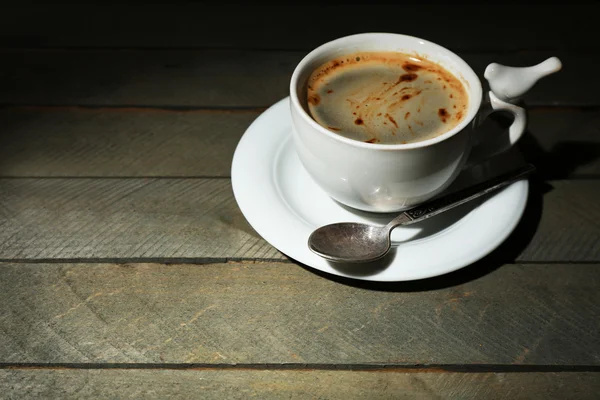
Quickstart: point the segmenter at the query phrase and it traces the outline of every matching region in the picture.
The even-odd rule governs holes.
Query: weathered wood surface
[[[3,223],[0,233],[0,259],[97,259],[126,260],[132,257],[154,260],[185,259],[204,262],[222,258],[281,259],[282,255],[261,238],[252,230],[237,206],[228,179],[87,179],[8,179],[0,181],[0,210]]]
[[[528,111],[528,134],[524,136],[520,142],[520,147],[526,159],[537,166],[541,174],[548,178],[555,179],[566,179],[575,177],[594,176],[600,176],[600,110],[562,109],[549,109],[536,109]],[[500,133],[497,128],[501,125],[489,125],[487,121],[485,126],[489,126],[490,132]]]
[[[136,108],[108,108],[94,109],[71,107],[16,107],[0,109],[0,176],[19,177],[90,177],[94,176],[115,177],[157,177],[230,176],[231,163],[234,150],[243,133],[261,111],[237,111],[233,112],[212,110],[176,111]],[[571,108],[540,108],[529,111],[529,133],[520,144],[527,159],[537,165],[547,179],[600,176],[600,111]],[[502,123],[490,120],[481,129],[482,134],[501,134]]]
[[[228,179],[173,179],[151,178],[143,179],[56,178],[52,179],[0,179],[0,217],[3,223],[0,232],[0,260],[74,260],[93,259],[124,261],[136,259],[165,262],[176,260],[203,262],[232,259],[271,260],[283,259],[282,255],[261,238],[248,224],[236,203]],[[600,218],[600,180],[581,180],[576,181],[552,181],[548,187],[533,186],[524,219],[511,238],[503,261],[566,262],[600,262],[600,228],[597,223]]]
[[[270,399],[322,399],[341,398],[364,399],[521,399],[596,399],[600,388],[599,373],[472,373],[416,372],[308,371],[203,370],[58,370],[0,370],[0,391],[10,399],[36,399],[40,398],[83,399],[113,398],[118,393],[119,398],[168,399],[245,399],[249,398]]]
[[[551,189],[540,199],[540,188],[536,188],[530,193],[530,197],[528,210],[530,214],[525,216],[521,226],[535,231],[525,249],[516,257],[516,261],[529,262],[557,262],[569,260],[573,262],[592,262],[598,260],[600,256],[600,203],[600,181],[551,181]],[[541,214],[539,218],[539,224],[536,228],[534,215],[536,212]],[[516,231],[517,236],[522,232]]]
[[[290,77],[296,65],[307,52],[303,51],[198,50],[53,50],[0,50],[0,104],[41,105],[113,105],[203,107],[266,107],[287,95]],[[600,106],[600,99],[594,94],[600,91],[600,79],[590,79],[579,85],[581,71],[600,61],[600,53],[559,52],[548,50],[511,53],[460,53],[488,87],[482,75],[488,63],[495,62],[517,66],[531,66],[555,55],[565,60],[562,72],[541,80],[523,99],[531,105],[573,105]]]
[[[600,313],[600,265],[507,265],[491,270],[485,266],[473,267],[450,278],[400,284],[357,283],[353,286],[326,279],[296,265],[287,263],[257,264],[235,263],[206,265],[116,264],[0,264],[0,301],[4,308],[0,316],[0,360],[5,363],[160,363],[261,364],[304,363],[322,365],[385,364],[484,364],[565,365],[600,366],[598,318]]]
[[[181,112],[134,108],[130,109],[93,109],[71,108],[62,109],[42,108],[10,108],[0,110],[0,176],[34,176],[43,177],[66,176],[98,177],[171,176],[185,177],[196,176],[230,176],[233,152],[244,131],[259,114],[258,112],[198,111]]]
[[[490,5],[478,4],[462,5],[437,3],[357,4],[326,4],[319,2],[252,3],[248,4],[174,2],[160,4],[150,3],[143,6],[129,2],[114,4],[104,2],[68,4],[49,4],[45,3],[34,5],[12,4],[0,12],[0,46],[50,46],[69,47],[78,46],[121,47],[196,47],[200,46],[281,49],[310,49],[332,39],[349,34],[365,32],[397,32],[425,38],[449,47],[464,50],[500,50],[560,48],[587,51],[600,48],[596,39],[598,30],[596,17],[600,10],[597,5],[553,5],[497,4]],[[584,26],[586,34],[579,34]]]
[[[308,4],[285,6],[214,4],[95,4],[15,4],[0,11],[0,177],[0,250],[0,398],[248,398],[566,398],[596,398],[600,390],[600,228],[599,81],[581,72],[600,60],[597,17],[600,6],[545,6],[543,19],[538,5],[470,6],[468,13],[457,5],[321,6],[318,13]],[[290,72],[307,51],[330,39],[359,31],[399,31],[435,41],[462,55],[480,76],[488,62],[528,66],[555,54],[563,59],[564,71],[542,81],[524,98],[531,110],[529,133],[519,145],[541,171],[533,182],[525,216],[511,237],[489,256],[475,264],[445,276],[411,283],[381,284],[333,278],[292,263],[252,231],[233,199],[229,177],[232,153],[243,131],[264,108],[287,95]],[[419,18],[398,19],[399,12],[429,15],[426,27]],[[424,364],[424,370],[401,368]]]

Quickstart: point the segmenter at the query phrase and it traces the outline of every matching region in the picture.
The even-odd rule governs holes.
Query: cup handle
[[[511,67],[493,63],[489,64],[485,70],[484,77],[488,80],[491,91],[488,92],[489,102],[488,107],[483,107],[477,120],[477,126],[494,111],[506,111],[514,115],[514,119],[508,130],[508,138],[504,136],[488,139],[485,144],[477,145],[473,147],[468,163],[472,164],[484,161],[489,158],[505,151],[512,147],[522,136],[526,128],[527,118],[525,109],[514,104],[519,101],[522,95],[535,85],[538,80],[553,73],[560,71],[562,67],[561,61],[556,57],[551,57],[539,64],[529,67]]]
[[[496,155],[504,152],[511,148],[522,136],[526,129],[527,119],[525,108],[500,100],[491,90],[489,93],[489,104],[479,117],[476,125],[480,125],[484,119],[494,112],[499,111],[505,111],[511,113],[514,119],[508,129],[508,137],[502,135],[492,138],[485,138],[481,144],[474,145],[468,160],[469,165],[480,163]]]

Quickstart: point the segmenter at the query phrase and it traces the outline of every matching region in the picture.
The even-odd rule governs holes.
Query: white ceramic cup
[[[508,137],[492,140],[482,153],[484,157],[504,151],[517,142],[525,130],[526,116],[524,109],[508,102],[520,96],[541,77],[560,69],[560,60],[553,58],[537,66],[526,68],[513,68],[491,63],[486,72],[486,77],[494,87],[507,88],[501,93],[489,93],[489,101],[482,102],[482,85],[476,74],[466,62],[449,50],[432,42],[410,36],[386,33],[366,33],[344,37],[324,44],[312,51],[302,59],[293,72],[290,84],[291,111],[295,149],[304,167],[321,188],[331,197],[341,203],[356,209],[373,212],[392,212],[410,208],[435,196],[449,186],[455,179],[465,163],[475,142],[474,125],[492,111],[503,110],[512,113],[515,118],[509,129]],[[309,114],[306,99],[307,81],[311,73],[322,64],[339,56],[360,51],[395,51],[424,57],[446,68],[462,81],[469,97],[469,104],[466,116],[456,127],[436,137],[418,142],[406,144],[372,144],[346,138],[319,125]]]

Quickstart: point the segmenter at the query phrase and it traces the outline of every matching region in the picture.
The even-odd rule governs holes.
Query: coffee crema
[[[308,79],[307,98],[309,112],[316,122],[333,132],[348,138],[369,143],[394,144],[414,143],[436,137],[450,130],[459,124],[467,113],[468,95],[461,81],[446,69],[426,59],[403,53],[383,51],[379,52],[359,52],[338,57],[318,67]]]

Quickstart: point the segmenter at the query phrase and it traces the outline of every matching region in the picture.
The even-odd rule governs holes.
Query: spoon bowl
[[[309,238],[309,246],[312,251],[317,254],[332,261],[349,262],[347,263],[369,262],[377,260],[385,256],[389,251],[391,246],[390,233],[385,227],[378,227],[371,225],[359,223],[335,223],[318,228],[313,232]]]

